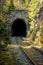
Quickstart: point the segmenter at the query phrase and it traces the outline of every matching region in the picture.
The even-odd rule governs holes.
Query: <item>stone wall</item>
[[[14,20],[18,18],[24,19],[27,26],[27,33],[28,31],[28,11],[24,10],[14,10],[9,12],[5,14],[7,14],[7,23],[6,21],[8,30],[10,37],[11,35],[11,28]]]

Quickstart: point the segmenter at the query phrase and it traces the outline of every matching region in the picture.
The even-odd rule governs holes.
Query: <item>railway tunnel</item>
[[[20,19],[18,18],[13,21],[11,29],[12,37],[26,37],[27,32],[26,34],[27,27],[24,19]]]

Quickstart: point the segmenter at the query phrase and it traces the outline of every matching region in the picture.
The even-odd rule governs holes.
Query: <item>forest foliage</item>
[[[19,2],[17,2],[17,0],[16,1],[15,3],[19,3],[17,4],[16,7],[14,3],[13,0],[5,0],[5,3],[4,0],[1,1],[1,0],[0,0],[0,51],[1,53],[0,53],[1,62],[0,62],[0,65],[11,65],[11,64],[9,64],[9,62],[7,63],[7,61],[11,61],[11,59],[13,59],[11,55],[7,55],[5,52],[4,53],[2,53],[4,49],[5,50],[8,44],[12,42],[10,42],[9,35],[7,34],[7,28],[6,28],[6,25],[4,23],[7,21],[6,14],[5,13],[7,13],[8,11],[15,10],[15,9],[23,9],[23,10],[28,10],[28,16],[30,18],[28,22],[30,23],[30,29],[29,31],[27,37],[29,37],[30,40],[29,42],[30,44],[41,45],[42,48],[43,48],[43,23],[41,19],[39,22],[35,23],[34,19],[35,20],[34,18],[37,14],[38,11],[39,11],[42,5],[42,4],[40,4],[42,2],[42,0],[18,0]],[[3,35],[4,36],[4,40],[1,40],[1,35]],[[40,17],[41,18],[41,17]],[[29,21],[30,21],[30,22]],[[3,60],[4,59],[4,60]],[[13,65],[13,64],[12,65]]]
[[[43,27],[42,25],[43,23],[42,22],[40,22],[41,25],[39,26],[39,23],[38,22],[36,24],[35,21],[38,19],[36,18],[36,20],[35,20],[35,17],[37,15],[37,12],[40,10],[41,7],[43,7],[42,2],[43,2],[43,0],[40,1],[40,0],[17,0],[16,2],[15,0],[5,0],[4,2],[3,0],[0,0],[0,33],[2,33],[7,36],[6,37],[8,37],[9,38],[9,35],[7,35],[7,33],[5,33],[7,30],[6,30],[6,26],[3,23],[5,23],[7,21],[6,14],[4,14],[12,10],[15,10],[16,9],[28,10],[28,18],[29,18],[29,21],[28,22],[30,23],[31,26],[30,26],[30,31],[28,32],[28,37],[31,37],[32,41],[34,37],[34,42],[33,43],[35,42],[36,39],[36,37],[38,33],[37,32],[39,32],[40,34],[41,34],[43,31],[41,30],[41,33],[40,33],[40,31],[39,31],[40,29],[42,29]],[[40,38],[40,41],[42,40],[43,41],[42,37],[43,38],[43,36],[41,37],[41,35],[39,35],[39,37],[38,38]],[[42,28],[40,28],[42,26]],[[1,22],[3,22],[1,23]],[[40,14],[40,13],[39,13]],[[35,21],[34,21],[35,20]],[[38,29],[39,29],[39,30]],[[1,34],[0,34],[1,35]]]

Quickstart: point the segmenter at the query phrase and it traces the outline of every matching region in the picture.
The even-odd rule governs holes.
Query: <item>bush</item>
[[[16,61],[14,56],[10,54],[6,54],[5,52],[0,52],[0,65],[16,65]]]

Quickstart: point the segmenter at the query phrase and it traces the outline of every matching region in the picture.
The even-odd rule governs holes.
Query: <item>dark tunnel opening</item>
[[[14,36],[19,37],[26,37],[26,31],[27,27],[26,29],[26,24],[24,20],[22,19],[17,18],[19,19],[17,19],[13,22],[11,30],[13,38]]]

